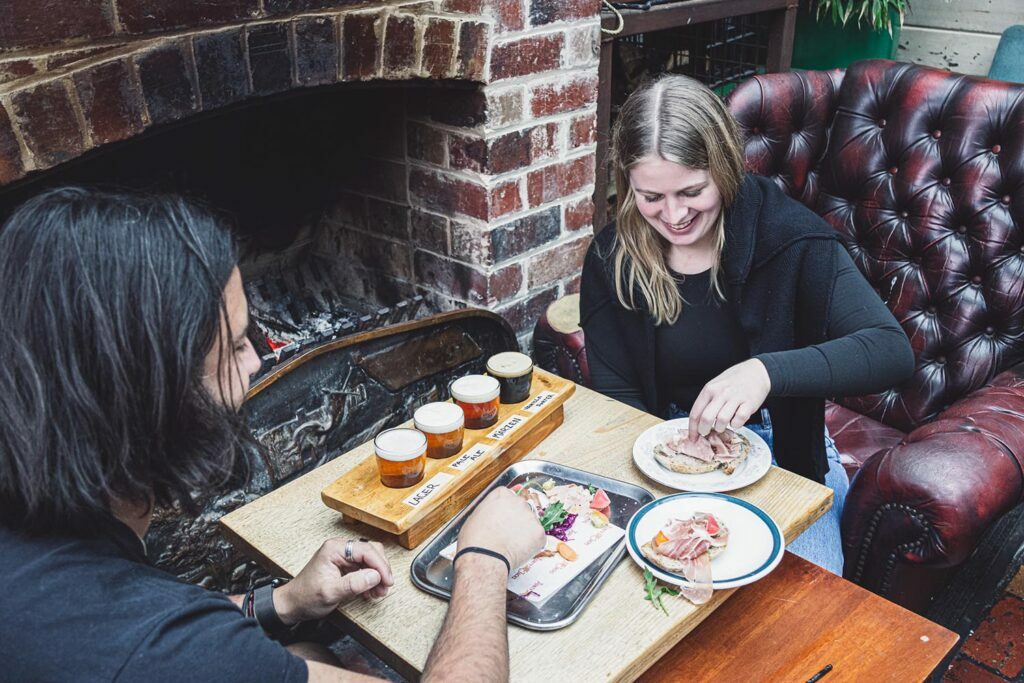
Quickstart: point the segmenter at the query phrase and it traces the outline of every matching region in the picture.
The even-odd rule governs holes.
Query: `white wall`
[[[1009,26],[1024,23],[1024,0],[911,0],[911,9],[908,13],[900,35],[896,59],[934,66],[972,75],[987,75],[1002,31]]]

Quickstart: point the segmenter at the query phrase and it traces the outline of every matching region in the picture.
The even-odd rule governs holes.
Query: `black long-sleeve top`
[[[674,324],[657,326],[644,310],[628,311],[617,301],[611,269],[615,247],[614,224],[595,237],[583,269],[581,323],[586,333],[588,364],[594,389],[647,412],[662,413],[670,402],[688,410],[705,383],[735,364],[754,356],[765,364],[771,384],[768,403],[809,401],[873,393],[898,384],[912,375],[915,359],[905,333],[855,265],[833,230],[803,205],[783,195],[772,182],[756,176],[746,176],[737,200],[726,214],[726,245],[722,257],[722,281],[727,295],[723,302],[710,293],[710,272],[678,277],[684,312]],[[790,329],[810,341],[782,341]],[[805,412],[811,404],[799,403]]]
[[[745,355],[763,358],[774,384],[765,404],[771,412],[775,453],[780,466],[821,482],[829,468],[824,448],[824,398],[841,394],[876,392],[899,384],[913,374],[914,359],[910,344],[884,306],[871,295],[850,297],[849,285],[869,291],[847,259],[837,248],[838,234],[809,208],[786,196],[772,180],[747,174],[734,201],[725,210],[725,242],[721,257],[721,283],[743,339],[750,346]],[[618,298],[614,263],[617,246],[616,229],[612,224],[596,235],[585,260],[581,280],[581,325],[586,335],[587,355],[594,389],[654,414],[662,414],[670,400],[661,390],[659,375],[667,371],[658,365],[658,330],[638,287],[633,290],[636,307],[625,307]],[[854,317],[874,311],[885,318],[890,333],[858,332]],[[719,347],[722,341],[692,332],[694,343]],[[806,365],[829,369],[810,373],[810,388],[803,373],[792,370]],[[855,304],[847,311],[838,299],[862,301],[860,314]],[[871,348],[874,343],[883,343],[882,351]],[[708,381],[718,373],[707,371]]]
[[[771,384],[770,396],[833,397],[868,393],[905,373],[907,339],[896,320],[860,273],[843,246],[836,241],[836,281],[828,318],[827,341],[807,347],[755,355],[766,366]],[[658,395],[685,410],[689,409],[705,384],[726,369],[751,357],[749,347],[730,301],[717,298],[710,285],[710,270],[701,273],[677,277],[679,291],[685,302],[682,313],[675,323],[657,326],[655,340]],[[629,395],[628,402],[636,405],[641,401],[639,388],[622,384],[620,377],[600,358],[599,343],[597,354],[589,353],[592,382],[603,392],[613,391],[617,398]]]

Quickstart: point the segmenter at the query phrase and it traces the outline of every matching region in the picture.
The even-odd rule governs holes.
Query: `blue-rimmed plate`
[[[632,517],[627,527],[627,549],[633,560],[642,567],[649,568],[656,577],[666,582],[678,585],[689,583],[683,576],[664,570],[648,560],[641,552],[640,547],[654,538],[658,531],[668,526],[673,519],[687,519],[697,512],[710,513],[726,525],[729,531],[729,539],[725,550],[712,560],[713,589],[728,589],[748,584],[763,578],[781,562],[785,547],[784,537],[776,522],[760,508],[744,500],[720,493],[679,493],[658,499],[640,508]]]

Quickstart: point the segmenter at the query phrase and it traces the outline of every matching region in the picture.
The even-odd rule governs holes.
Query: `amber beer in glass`
[[[405,488],[415,485],[422,480],[425,468],[427,443],[425,435],[417,430],[406,428],[396,428],[383,431],[374,439],[374,446],[381,482],[384,486],[392,488]]]
[[[420,407],[414,412],[414,424],[417,429],[425,434],[427,441],[427,457],[437,459],[450,457],[458,453],[462,448],[464,437],[464,413],[461,407],[455,404],[446,402],[433,402]]]
[[[495,378],[484,375],[467,375],[456,380],[451,384],[450,391],[454,401],[464,411],[465,419],[465,429],[483,429],[489,427],[497,422],[499,413],[499,401],[500,387],[499,383]]]

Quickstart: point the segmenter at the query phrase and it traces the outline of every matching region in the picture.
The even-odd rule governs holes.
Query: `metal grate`
[[[696,78],[723,96],[744,79],[767,70],[769,26],[767,14],[761,13],[731,17],[715,21],[627,36],[616,42],[616,61],[621,75],[626,79],[629,92],[646,76],[667,72],[683,74]]]
[[[274,366],[309,348],[334,339],[416,319],[423,304],[423,297],[418,295],[389,307],[379,307],[351,299],[332,284],[338,279],[333,269],[338,267],[316,257],[312,257],[301,265],[247,280],[245,287],[250,308],[251,323],[249,337],[262,361],[262,366],[256,377],[262,376]]]

